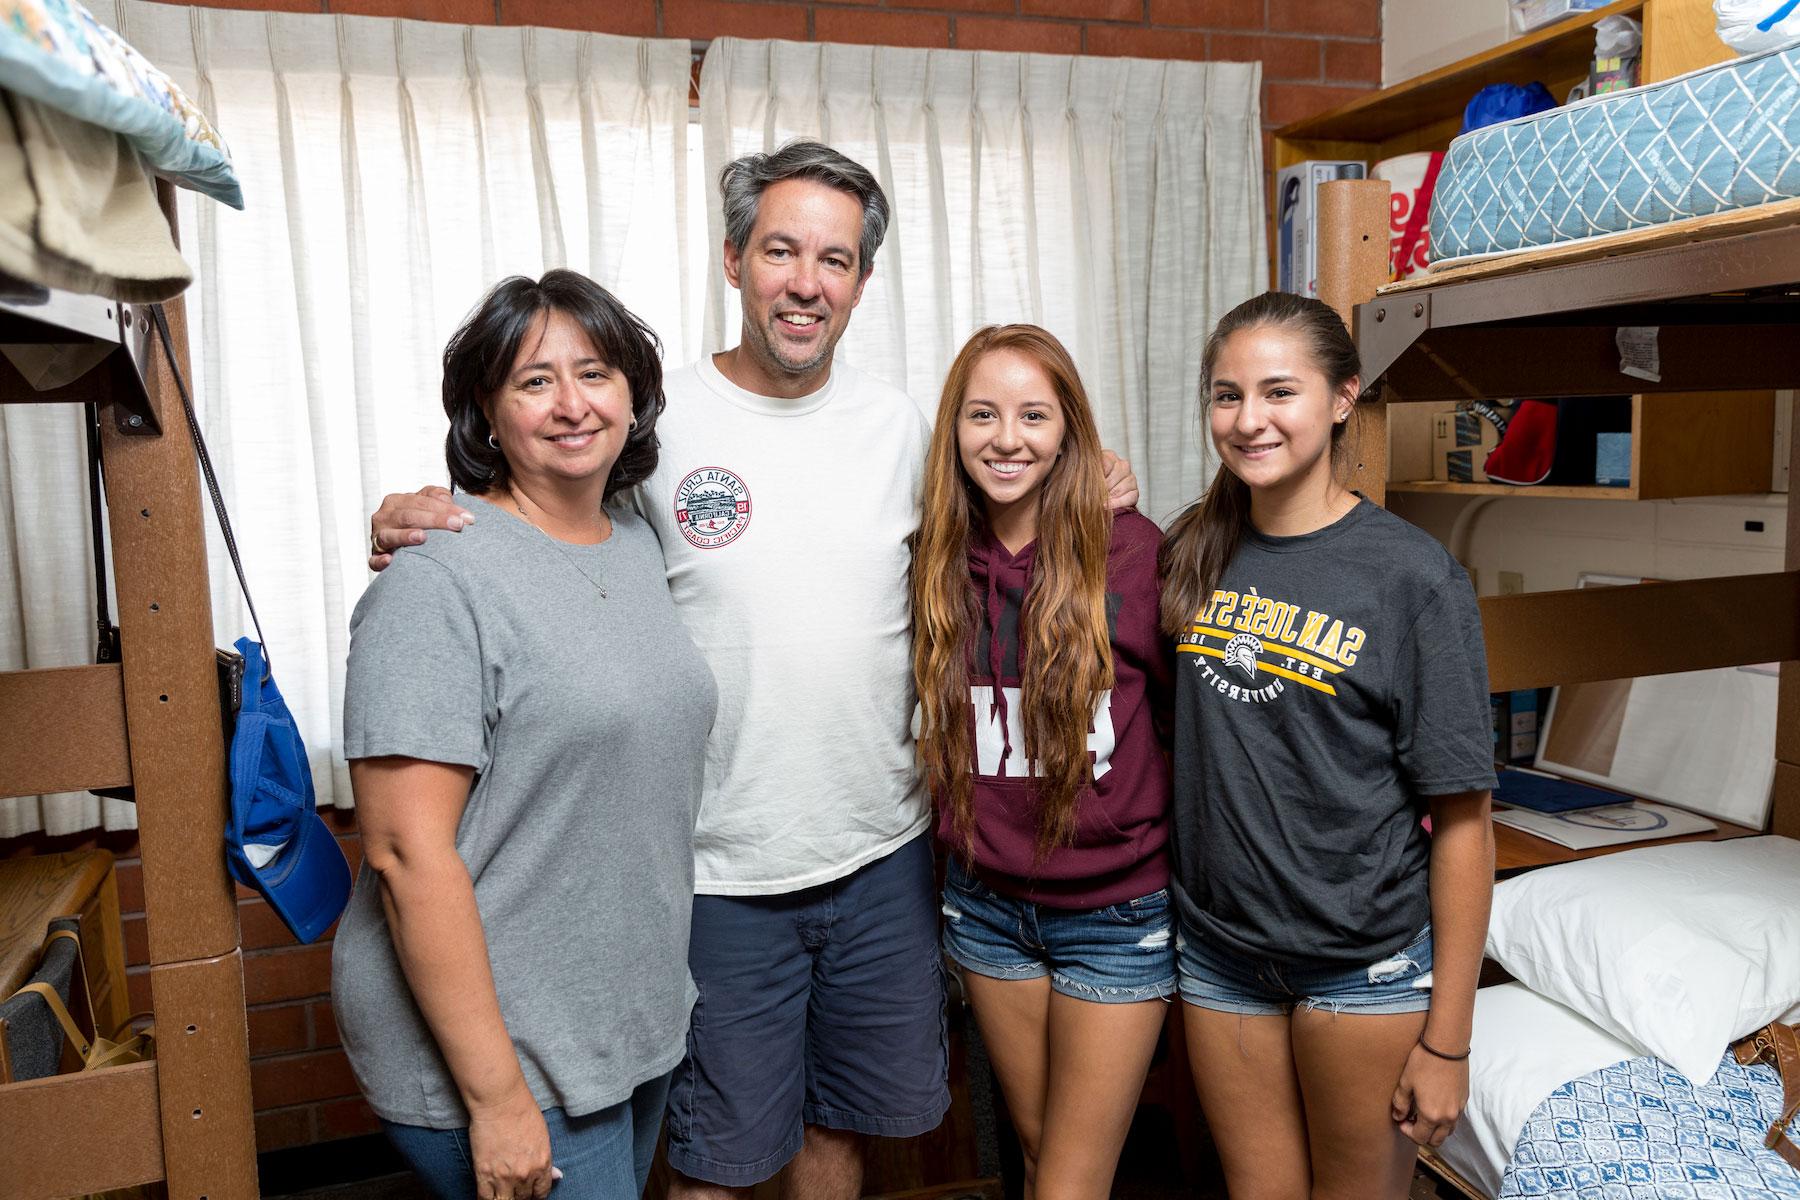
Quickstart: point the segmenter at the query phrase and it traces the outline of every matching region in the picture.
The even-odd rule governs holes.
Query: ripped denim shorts
[[[1296,965],[1259,960],[1228,950],[1184,922],[1177,933],[1180,989],[1183,1001],[1205,1009],[1248,1015],[1283,1015],[1298,1007],[1354,1014],[1393,1014],[1425,1011],[1431,1003],[1430,976],[1433,961],[1431,928],[1429,922],[1405,947],[1366,966],[1349,967],[1336,963]]]
[[[1083,1000],[1107,1004],[1170,998],[1176,991],[1176,969],[1172,931],[1174,914],[1166,888],[1132,900],[1092,909],[1060,909],[1002,895],[970,875],[953,856],[948,864],[943,895],[943,950],[963,971],[1000,980],[1049,979],[1054,992]]]

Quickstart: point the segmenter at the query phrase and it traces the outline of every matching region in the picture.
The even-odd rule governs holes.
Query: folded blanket
[[[119,135],[22,96],[0,92],[0,271],[46,287],[99,295],[132,303],[165,300],[181,292],[193,279],[192,271],[176,248],[151,183],[134,149]]]

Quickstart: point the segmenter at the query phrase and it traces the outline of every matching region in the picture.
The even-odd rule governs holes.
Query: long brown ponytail
[[[1205,493],[1179,515],[1169,528],[1159,555],[1164,582],[1159,617],[1164,634],[1173,638],[1185,632],[1210,596],[1239,545],[1250,521],[1250,489],[1222,463]],[[1309,340],[1312,360],[1334,392],[1361,375],[1361,365],[1355,346],[1337,312],[1315,298],[1270,291],[1250,299],[1225,314],[1206,342],[1202,361],[1200,406],[1203,428],[1210,408],[1215,367],[1226,341],[1236,333],[1270,325],[1292,330]],[[1342,467],[1350,444],[1345,435],[1347,425],[1338,424],[1331,431],[1333,464]],[[1376,389],[1365,384],[1357,400],[1372,398]]]

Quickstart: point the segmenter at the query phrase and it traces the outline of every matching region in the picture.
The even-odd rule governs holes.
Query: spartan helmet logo
[[[1240,634],[1233,637],[1226,647],[1223,661],[1227,664],[1239,667],[1253,680],[1258,676],[1257,659],[1263,648],[1261,641],[1250,634]]]

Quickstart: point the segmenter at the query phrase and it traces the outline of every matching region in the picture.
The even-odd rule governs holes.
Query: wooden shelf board
[[[1622,500],[1629,501],[1638,499],[1637,489],[1631,487],[1542,485],[1524,486],[1489,483],[1469,483],[1424,480],[1420,481],[1388,481],[1387,492],[1432,495],[1491,496],[1549,499]]]
[[[5,1129],[5,1174],[0,1176],[0,1194],[9,1200],[103,1192],[164,1179],[165,1163],[159,1121],[158,1063],[147,1061],[92,1072],[62,1074],[0,1087],[0,1129]],[[248,1193],[219,1191],[212,1194],[237,1196]]]
[[[1491,84],[1542,81],[1549,87],[1586,74],[1593,54],[1593,26],[1605,16],[1641,14],[1645,0],[1620,0],[1601,9],[1578,15],[1512,39],[1488,51],[1349,102],[1329,112],[1295,122],[1276,131],[1276,138],[1301,140],[1380,141],[1461,111],[1476,91]]]
[[[1715,822],[1717,829],[1682,836],[1621,844],[1577,851],[1510,826],[1495,823],[1496,873],[1506,874],[1542,866],[1582,860],[1653,845],[1665,845],[1683,842],[1719,841],[1760,835],[1760,831],[1709,817]]]
[[[1764,662],[1800,661],[1800,571],[1481,597],[1480,604],[1488,664],[1488,692],[1499,692],[1572,683],[1613,680]],[[1670,637],[1670,630],[1678,626],[1682,636]]]
[[[115,663],[93,666],[41,669],[0,673],[0,712],[7,713],[8,736],[0,742],[0,796],[6,797],[122,786],[132,781],[121,665]]]
[[[95,849],[44,855],[31,855],[0,862],[0,995],[9,996],[28,981],[37,964],[45,941],[48,920],[80,914],[86,898],[98,890],[113,864],[113,856],[105,850]]]
[[[1457,266],[1443,267],[1379,288],[1377,298],[1386,298],[1434,287],[1527,272],[1544,267],[1570,265],[1620,255],[1649,252],[1722,238],[1800,225],[1800,197],[1660,224],[1578,241],[1502,254]]]

